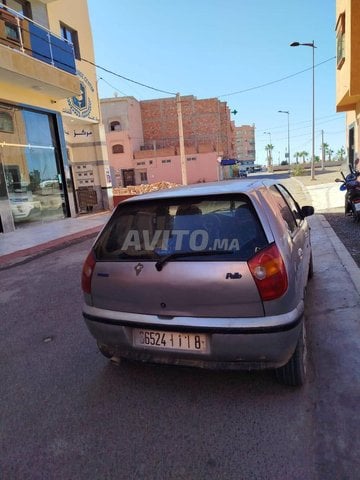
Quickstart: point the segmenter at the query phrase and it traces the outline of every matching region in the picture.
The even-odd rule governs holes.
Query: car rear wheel
[[[285,385],[292,386],[300,386],[305,383],[307,367],[307,357],[306,336],[306,332],[305,321],[303,321],[301,330],[297,345],[293,355],[287,364],[275,370],[276,377],[279,382]]]
[[[308,276],[308,278],[309,280],[313,278],[314,273],[313,262],[313,256],[311,252],[309,267]]]

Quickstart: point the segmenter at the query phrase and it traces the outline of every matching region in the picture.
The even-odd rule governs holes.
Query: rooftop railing
[[[73,44],[67,40],[50,32],[48,29],[1,3],[0,4],[0,44],[19,50],[23,53],[72,74],[76,75],[76,68],[74,50]]]

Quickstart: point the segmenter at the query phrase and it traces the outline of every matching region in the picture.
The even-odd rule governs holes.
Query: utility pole
[[[322,137],[322,155],[321,166],[321,170],[324,171],[325,169],[325,164],[324,166],[325,160],[325,156],[324,139],[324,130],[321,131]]]
[[[180,95],[178,92],[176,95],[177,112],[178,120],[179,137],[180,153],[181,172],[182,178],[182,183],[183,185],[187,185],[187,174],[186,165],[185,148],[184,144],[183,123],[182,119],[181,100]]]

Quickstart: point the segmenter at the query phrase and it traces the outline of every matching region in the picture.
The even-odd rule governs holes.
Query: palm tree
[[[345,147],[341,147],[337,152],[336,154],[339,159],[339,160],[343,161],[344,157],[344,156],[346,152],[344,148]]]
[[[328,156],[328,160],[331,161],[331,157],[334,152],[329,146],[330,145],[324,144],[325,151],[325,154],[329,155]]]
[[[295,152],[293,156],[296,158],[296,164],[300,163],[299,162],[299,157],[301,156],[300,152]]]
[[[299,155],[302,157],[303,161],[304,164],[305,162],[306,157],[308,157],[309,153],[305,151],[301,151]]]
[[[330,148],[328,143],[326,143],[324,142],[322,146],[323,150],[324,148],[324,154],[323,152],[324,158],[325,160],[325,157],[329,148]]]

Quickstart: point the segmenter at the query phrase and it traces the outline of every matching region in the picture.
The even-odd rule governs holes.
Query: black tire
[[[310,257],[309,268],[308,274],[308,278],[309,280],[313,278],[314,274],[313,260],[313,256],[311,251]]]
[[[99,350],[102,355],[108,359],[110,359],[115,355],[115,351],[114,348],[105,344],[103,344],[99,342],[97,342],[97,345]]]
[[[304,384],[306,379],[307,365],[307,357],[306,336],[306,332],[305,321],[303,321],[301,330],[297,345],[293,355],[290,359],[288,363],[281,367],[275,370],[275,374],[277,379],[279,383],[289,386],[300,386]]]
[[[354,222],[359,222],[360,218],[360,212],[357,211],[354,204],[353,203],[351,207],[352,211],[352,214]]]

